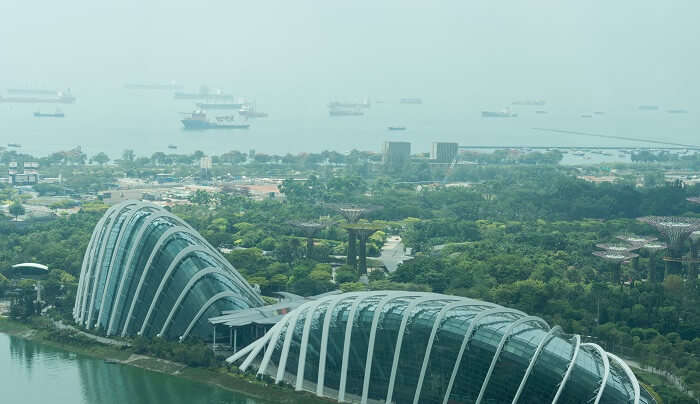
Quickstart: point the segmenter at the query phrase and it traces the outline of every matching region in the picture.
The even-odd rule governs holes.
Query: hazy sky
[[[450,98],[469,98],[501,95],[569,99],[583,98],[594,102],[614,98],[632,102],[669,103],[683,106],[696,101],[699,88],[700,1],[695,0],[649,1],[597,0],[573,1],[559,0],[414,1],[402,0],[291,1],[175,0],[160,1],[138,0],[98,1],[92,0],[0,0],[0,84],[57,87],[120,86],[127,82],[165,82],[174,80],[192,87],[204,83],[247,93],[350,94],[450,94]]]

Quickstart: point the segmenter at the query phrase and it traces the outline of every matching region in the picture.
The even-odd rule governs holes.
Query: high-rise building
[[[432,145],[431,154],[430,158],[436,162],[443,163],[450,163],[454,160],[458,153],[458,143],[452,142],[433,142]]]
[[[8,182],[13,185],[33,185],[39,183],[39,172],[38,174],[39,163],[35,162],[27,162],[23,163],[23,169],[20,173],[18,162],[10,162],[8,169]]]
[[[411,146],[410,142],[403,142],[385,141],[383,147],[383,162],[386,164],[402,164],[408,160],[411,152]]]

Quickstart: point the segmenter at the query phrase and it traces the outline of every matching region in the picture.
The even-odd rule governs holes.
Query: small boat
[[[177,149],[177,146],[173,144],[171,144],[167,146],[169,150],[170,149]]]
[[[360,116],[364,115],[364,112],[359,110],[354,110],[334,109],[330,109],[329,114],[331,116]]]
[[[518,116],[518,114],[517,113],[513,113],[508,109],[506,109],[502,111],[482,111],[480,115],[484,118],[514,118]]]
[[[423,102],[421,98],[401,98],[400,101],[401,104],[422,104]]]
[[[104,363],[107,364],[118,364],[121,362],[115,359],[104,359]]]
[[[59,110],[57,110],[53,113],[43,113],[39,111],[33,113],[34,117],[43,117],[58,118],[62,118],[65,116],[63,112]]]
[[[13,143],[8,143],[8,145],[6,146],[13,148],[20,148],[22,147],[21,144]]]
[[[406,130],[406,127],[404,126],[389,126],[388,129],[390,131],[402,131]]]

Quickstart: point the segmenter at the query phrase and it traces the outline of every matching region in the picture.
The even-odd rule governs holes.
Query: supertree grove
[[[594,251],[593,255],[597,256],[611,263],[612,271],[612,281],[616,283],[620,283],[621,277],[621,264],[625,261],[629,260],[638,256],[637,254],[631,253],[627,251]]]
[[[682,261],[687,261],[689,265],[688,275],[691,276],[690,272],[696,272],[691,268],[695,268],[695,256],[690,256],[686,259],[683,258],[683,252],[685,241],[690,239],[691,234],[700,230],[700,218],[684,217],[670,217],[648,216],[637,219],[640,221],[654,226],[666,239],[669,252],[668,256],[664,257],[666,272],[666,276],[670,273],[679,274],[682,272]],[[694,241],[690,240],[692,245]]]

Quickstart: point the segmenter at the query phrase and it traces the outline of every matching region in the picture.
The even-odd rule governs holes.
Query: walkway
[[[57,329],[65,329],[73,331],[81,335],[98,342],[103,344],[110,345],[118,347],[126,347],[131,346],[126,342],[120,341],[113,339],[99,336],[88,333],[80,330],[73,326],[65,324],[61,321],[53,321],[53,322]]]

